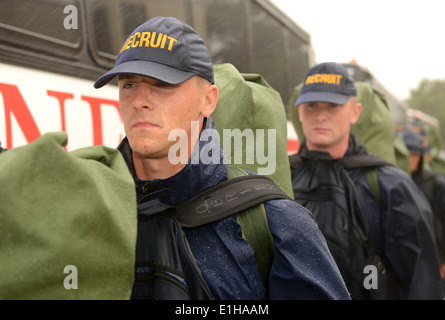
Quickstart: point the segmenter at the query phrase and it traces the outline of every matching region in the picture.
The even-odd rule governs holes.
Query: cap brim
[[[94,85],[95,88],[99,88],[103,86],[113,79],[116,76],[125,74],[132,75],[137,75],[152,78],[171,84],[179,84],[184,82],[193,77],[196,73],[179,70],[169,66],[155,62],[139,60],[133,60],[121,64],[112,69],[97,79]]]
[[[418,155],[422,155],[424,152],[423,148],[410,146],[407,146],[407,148],[409,152],[414,153]]]
[[[296,106],[300,104],[312,102],[324,102],[333,103],[338,105],[342,105],[346,103],[350,98],[352,96],[348,96],[340,94],[329,92],[308,92],[306,93],[302,93],[299,97],[295,105]]]

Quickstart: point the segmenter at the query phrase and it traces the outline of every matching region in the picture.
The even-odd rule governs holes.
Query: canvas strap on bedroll
[[[239,213],[237,219],[241,226],[244,237],[253,248],[258,266],[266,288],[268,275],[273,258],[273,240],[268,227],[266,213],[262,202],[274,199],[289,199],[288,195],[283,191],[270,179],[264,176],[256,175],[249,175],[240,169],[229,167],[229,179],[212,188],[208,189],[189,200],[175,207],[164,204],[155,199],[138,205],[138,239],[136,253],[136,273],[132,299],[212,299],[211,293],[202,276],[183,232],[182,228],[195,228],[227,217],[234,214]]]

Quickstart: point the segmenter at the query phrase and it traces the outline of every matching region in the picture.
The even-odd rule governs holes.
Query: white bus
[[[266,0],[0,0],[0,143],[3,148],[13,148],[31,142],[46,132],[64,130],[68,135],[67,151],[81,147],[101,144],[116,148],[124,134],[119,111],[117,86],[112,85],[96,91],[93,87],[94,80],[113,66],[116,55],[125,39],[135,27],[154,16],[174,16],[193,26],[203,37],[209,49],[214,63],[232,63],[241,72],[261,74],[280,94],[286,108],[294,87],[303,80],[305,73],[315,61],[309,35],[270,2]],[[289,126],[289,150],[294,153],[299,146],[292,126]]]

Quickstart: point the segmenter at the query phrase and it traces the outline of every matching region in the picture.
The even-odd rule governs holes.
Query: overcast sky
[[[409,98],[410,89],[416,88],[423,78],[436,79],[445,79],[445,0],[439,0],[359,0],[271,0],[292,18],[296,23],[310,34],[315,52],[316,63],[331,61],[340,62],[350,62],[353,58],[361,65],[368,68],[380,82],[390,90],[393,94],[401,99]]]

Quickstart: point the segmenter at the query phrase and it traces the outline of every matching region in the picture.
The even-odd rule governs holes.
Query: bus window
[[[76,12],[70,11],[64,12],[67,2],[56,0],[39,1],[31,0],[2,0],[0,14],[0,41],[5,42],[10,46],[36,52],[43,52],[49,55],[62,56],[68,58],[75,58],[81,50],[82,38],[81,7],[80,0],[75,0],[69,1],[69,4],[75,7]],[[71,18],[76,19],[75,24],[76,29],[72,28],[66,28],[64,22],[70,13],[74,14]]]
[[[261,74],[272,87],[280,93],[286,107],[294,87],[300,83],[309,67],[314,64],[314,55],[309,34],[299,26],[269,0],[0,0],[0,92],[0,140],[4,147],[11,148],[31,142],[45,132],[63,130],[70,134],[68,150],[100,143],[114,148],[124,135],[118,108],[117,87],[112,85],[98,90],[93,89],[94,80],[114,66],[116,57],[127,37],[139,25],[151,18],[158,16],[173,16],[189,24],[200,33],[209,49],[214,64],[231,63],[241,72]],[[65,23],[74,8],[77,14],[76,28],[68,28]],[[292,151],[296,150],[296,135],[291,134]]]
[[[90,44],[94,58],[98,64],[107,68],[112,67],[116,57],[126,39],[133,30],[138,26],[149,19],[156,16],[174,16],[187,22],[187,0],[152,0],[148,1],[138,0],[90,0],[86,2],[87,19],[90,32],[89,38]]]
[[[241,72],[247,72],[253,69],[250,64],[252,58],[249,51],[248,20],[246,17],[246,0],[193,0],[193,20],[194,28],[202,35],[210,52],[213,64],[231,63]]]
[[[375,89],[384,95],[386,99],[394,121],[395,123],[406,124],[407,120],[407,107],[405,103],[401,100],[395,97],[386,87],[382,85],[372,73],[368,70],[355,62],[349,63],[341,63],[350,73],[353,77],[355,81],[367,82]]]
[[[285,44],[287,48],[286,72],[288,85],[282,89],[281,94],[283,98],[283,102],[287,110],[290,106],[287,106],[292,96],[295,85],[296,86],[303,82],[306,73],[315,62],[310,60],[311,54],[311,47],[309,41],[304,41],[294,33],[284,28]]]
[[[262,74],[272,87],[281,92],[287,87],[287,81],[286,76],[288,66],[282,61],[286,61],[285,46],[283,35],[283,28],[279,21],[272,16],[255,2],[251,2],[253,40],[253,44],[255,55],[255,65],[254,69],[258,73]]]

